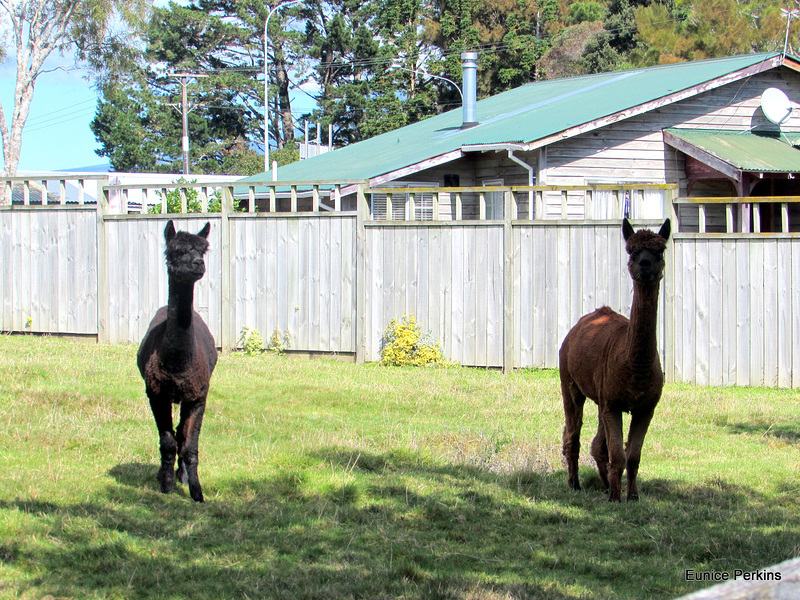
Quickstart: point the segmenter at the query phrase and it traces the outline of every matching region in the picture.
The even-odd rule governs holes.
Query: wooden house
[[[739,198],[734,215],[726,215],[723,205],[704,208],[704,230],[722,230],[733,221],[733,231],[750,231],[755,219],[760,231],[780,230],[783,209],[790,232],[800,230],[800,204],[790,202],[758,203],[755,216],[748,196],[799,196],[800,151],[794,146],[800,137],[800,113],[790,111],[777,123],[767,118],[761,104],[766,90],[777,87],[788,99],[800,101],[800,61],[780,53],[762,53],[531,83],[480,101],[461,110],[454,110],[347,147],[280,168],[276,176],[281,181],[310,182],[367,181],[370,187],[390,189],[396,200],[391,203],[393,220],[433,218],[430,199],[422,196],[413,203],[414,216],[408,214],[410,204],[396,201],[399,187],[446,188],[493,186],[597,186],[590,200],[584,190],[556,191],[544,192],[536,205],[520,203],[519,219],[572,219],[663,218],[673,210],[665,191],[652,187],[643,193],[615,192],[612,187],[636,184],[677,184],[681,198]],[[456,213],[455,204],[445,192],[437,205],[439,219],[471,219],[480,217],[476,197],[465,196]],[[689,202],[679,205],[681,231],[698,231],[698,207]],[[487,192],[483,218],[502,219],[502,193]],[[373,191],[370,200],[373,219],[387,219],[386,196]],[[263,173],[240,181],[251,186],[273,180],[273,173]],[[342,187],[343,208],[348,208],[348,186]],[[256,187],[256,196],[267,192]]]

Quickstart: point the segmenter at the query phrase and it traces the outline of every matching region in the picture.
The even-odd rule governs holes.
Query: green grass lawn
[[[46,338],[0,336],[0,599],[58,599],[457,598],[484,600],[519,598],[672,598],[707,585],[685,581],[684,570],[711,571],[754,570],[800,554],[800,392],[668,385],[643,448],[639,503],[608,504],[587,449],[596,428],[595,407],[587,403],[581,473],[584,491],[569,492],[560,454],[562,413],[557,371],[524,371],[508,374],[476,369],[405,369],[286,357],[223,355],[214,376],[200,443],[200,476],[207,503],[192,502],[184,485],[169,497],[157,491],[158,438],[135,363],[135,346],[108,346]]]

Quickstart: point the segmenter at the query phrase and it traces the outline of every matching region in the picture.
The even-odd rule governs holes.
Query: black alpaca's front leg
[[[204,498],[197,471],[199,459],[199,436],[206,403],[203,399],[195,402],[185,402],[181,404],[181,420],[178,427],[178,469],[176,474],[180,482],[189,486],[190,497],[197,502],[203,502]]]
[[[173,428],[171,403],[164,404],[151,399],[150,404],[156,423],[159,435],[159,440],[161,460],[161,465],[157,476],[160,483],[161,493],[170,493],[174,492],[175,476],[174,469],[175,461],[178,450],[178,445]]]

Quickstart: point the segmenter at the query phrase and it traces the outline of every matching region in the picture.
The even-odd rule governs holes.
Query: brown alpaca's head
[[[209,247],[207,239],[210,229],[210,223],[208,223],[195,235],[184,231],[176,232],[173,221],[169,220],[164,233],[166,242],[166,258],[168,274],[171,279],[185,283],[193,283],[202,278],[205,272],[205,266],[203,257]]]
[[[628,220],[623,219],[623,236],[626,242],[626,250],[630,257],[628,264],[629,272],[635,283],[648,284],[656,284],[662,279],[665,265],[664,254],[671,230],[670,219],[666,220],[657,234],[645,229],[635,232]]]

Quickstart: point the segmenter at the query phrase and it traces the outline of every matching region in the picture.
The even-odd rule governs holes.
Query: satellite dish
[[[768,88],[761,94],[761,109],[768,120],[778,125],[780,125],[787,121],[791,115],[795,105],[787,96],[783,91],[777,88]]]

